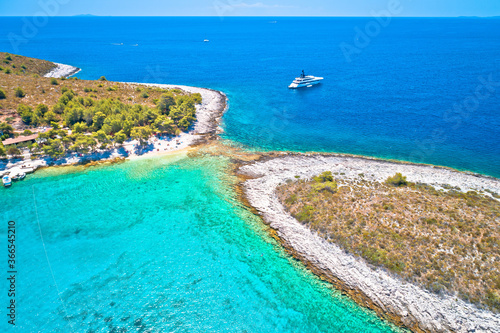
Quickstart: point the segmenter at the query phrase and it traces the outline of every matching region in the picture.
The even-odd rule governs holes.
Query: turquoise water
[[[120,332],[124,331],[169,332],[388,332],[396,330],[336,291],[305,269],[302,264],[287,255],[277,242],[269,237],[261,221],[238,203],[234,189],[235,180],[226,174],[227,158],[207,157],[188,158],[180,156],[136,160],[110,166],[53,168],[40,171],[8,189],[1,189],[0,200],[2,228],[0,247],[6,250],[6,224],[8,220],[16,220],[17,232],[18,301],[16,330],[22,332]],[[3,305],[8,301],[3,291],[8,287],[3,278],[1,285]],[[6,329],[6,319],[2,317],[0,328]]]

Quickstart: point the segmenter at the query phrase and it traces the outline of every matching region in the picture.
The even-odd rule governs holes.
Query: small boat
[[[325,78],[321,77],[317,77],[310,75],[306,75],[303,69],[301,76],[296,78],[295,79],[289,87],[290,89],[294,89],[302,87],[310,87],[314,85],[318,84]]]
[[[23,180],[26,176],[26,173],[21,171],[19,171],[13,175],[11,179],[15,181],[19,180]]]
[[[208,39],[204,39],[204,42],[209,42],[209,40]]]
[[[12,178],[11,180],[10,176],[6,175],[2,177],[2,180],[4,187],[8,187],[12,185]]]

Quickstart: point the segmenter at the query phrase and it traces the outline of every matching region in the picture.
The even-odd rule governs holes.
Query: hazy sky
[[[393,2],[401,6],[401,13],[394,16],[500,16],[500,0],[174,0],[142,0],[138,1],[112,0],[0,0],[0,16],[7,15],[12,16],[33,16],[45,12],[49,15],[69,16],[83,14],[123,16],[266,16],[370,16],[390,7],[389,3]],[[42,4],[52,4],[46,7]]]

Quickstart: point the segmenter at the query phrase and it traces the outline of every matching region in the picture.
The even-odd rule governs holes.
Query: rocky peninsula
[[[489,311],[480,309],[453,296],[438,296],[410,283],[405,282],[385,270],[373,267],[360,258],[347,253],[338,246],[328,242],[292,217],[281,204],[275,192],[276,187],[296,178],[308,179],[325,171],[338,172],[348,179],[358,179],[361,172],[368,181],[382,181],[397,172],[405,173],[409,181],[430,184],[437,188],[451,186],[459,188],[463,191],[481,191],[500,192],[500,180],[473,174],[469,174],[439,167],[389,162],[366,158],[323,155],[296,155],[266,159],[242,166],[238,172],[248,178],[243,184],[243,190],[250,205],[255,208],[269,226],[276,231],[278,238],[291,254],[302,261],[315,273],[349,295],[360,304],[376,311],[379,315],[415,332],[497,332],[500,325],[500,315]]]

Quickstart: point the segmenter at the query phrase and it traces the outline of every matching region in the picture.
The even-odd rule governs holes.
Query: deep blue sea
[[[92,80],[104,75],[110,80],[180,84],[208,87],[226,92],[231,106],[223,118],[224,138],[250,149],[342,152],[444,165],[500,177],[500,19],[396,19],[368,36],[357,35],[357,31],[376,26],[370,18],[120,18],[89,17],[49,18],[45,25],[30,18],[0,18],[0,50],[82,67],[78,77]],[[16,221],[16,279],[17,332],[393,332],[397,330],[320,280],[290,256],[272,239],[261,220],[239,204],[234,187],[236,180],[226,172],[230,161],[224,157],[186,157],[182,155],[141,159],[111,166],[54,168],[42,170],[7,189],[0,189],[0,248],[4,249],[4,264],[0,265],[0,331],[7,330],[7,220]],[[326,78],[320,86],[293,91],[286,88],[301,71]],[[341,48],[351,52],[348,60]]]
[[[442,165],[500,177],[500,18],[394,18],[382,27],[374,18],[240,18],[223,17],[201,18],[147,18],[72,17],[68,18],[50,18],[44,23],[28,18],[0,18],[0,50],[73,65],[83,69],[77,76],[84,79],[95,79],[104,74],[109,80],[168,83],[200,86],[223,90],[230,99],[230,108],[224,118],[225,137],[251,148],[273,150],[324,151],[366,155]],[[303,69],[309,74],[326,77],[322,85],[307,89],[293,91],[286,88]],[[356,32],[369,29],[365,38]],[[341,48],[348,49],[349,62]],[[13,34],[19,36],[12,44]]]

